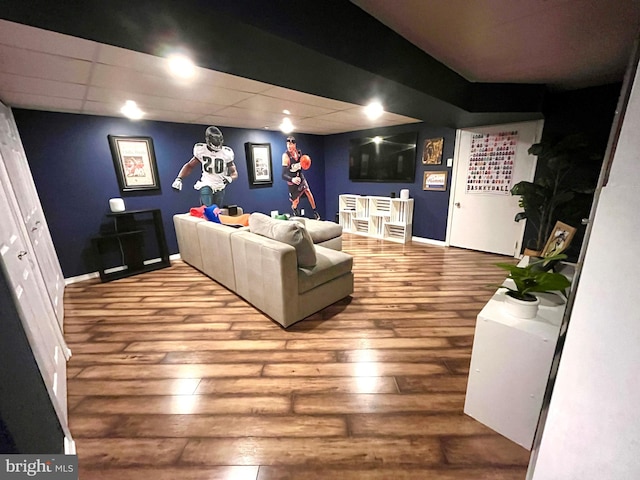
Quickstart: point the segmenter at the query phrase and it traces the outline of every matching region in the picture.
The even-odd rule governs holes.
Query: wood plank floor
[[[285,330],[229,290],[180,261],[165,269],[103,284],[94,280],[68,285],[65,295],[65,336],[73,354],[68,366],[69,425],[77,443],[81,480],[286,480],[355,479],[378,480],[524,480],[530,453],[462,413],[476,316],[494,292],[485,285],[502,281],[504,273],[492,264],[510,259],[496,255],[415,243],[404,245],[345,234],[343,250],[354,255],[355,294]]]

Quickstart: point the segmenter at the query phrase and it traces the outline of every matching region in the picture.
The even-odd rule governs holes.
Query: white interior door
[[[508,193],[477,192],[468,190],[468,180],[472,143],[475,134],[478,139],[478,134],[489,135],[507,132],[517,132],[511,181],[507,189],[522,180],[533,180],[537,157],[529,155],[527,151],[531,145],[539,141],[542,132],[543,120],[481,127],[457,131],[456,139],[455,160],[452,182],[452,196],[450,202],[447,232],[447,243],[452,246],[506,255],[515,256],[519,254],[524,233],[524,222],[514,222],[515,215],[521,210],[518,206],[519,198]]]
[[[0,103],[0,149],[8,175],[1,180],[5,182],[5,187],[8,192],[12,190],[18,201],[19,211],[38,260],[37,264],[44,278],[48,295],[56,313],[56,317],[61,329],[63,328],[63,314],[64,278],[34,182],[11,110]]]
[[[20,316],[22,324],[53,405],[66,436],[70,437],[67,419],[66,364],[69,353],[57,323],[54,311],[47,295],[31,244],[26,238],[24,228],[15,213],[17,209],[15,198],[0,183],[0,208],[3,212],[3,219],[0,223],[0,267],[5,270]],[[6,175],[5,167],[0,163],[0,177]]]

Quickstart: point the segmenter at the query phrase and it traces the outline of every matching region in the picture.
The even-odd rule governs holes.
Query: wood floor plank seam
[[[493,292],[484,286],[502,281],[504,274],[492,264],[510,260],[500,256],[431,245],[398,244],[347,234],[343,236],[343,250],[354,255],[355,293],[285,330],[231,291],[178,260],[168,268],[102,284],[96,279],[69,285],[65,290],[67,339],[74,354],[68,365],[69,418],[79,454],[81,477],[94,480],[129,480],[141,478],[200,480],[236,475],[255,480],[387,480],[392,477],[407,480],[523,480],[529,453],[462,413],[476,317]]]

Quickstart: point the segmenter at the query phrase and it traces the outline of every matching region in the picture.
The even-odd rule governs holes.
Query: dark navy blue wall
[[[194,143],[203,141],[206,125],[181,124],[150,121],[131,122],[127,119],[13,109],[16,121],[64,274],[66,278],[97,271],[97,266],[90,241],[111,221],[106,217],[109,197],[123,197],[127,209],[161,208],[169,249],[172,254],[178,251],[172,219],[173,214],[187,212],[199,203],[199,194],[192,187],[199,178],[199,171],[195,171],[185,180],[182,192],[173,191],[171,185],[182,165],[191,158]],[[299,147],[313,159],[312,167],[306,174],[322,218],[334,219],[338,209],[338,195],[345,193],[387,196],[407,187],[414,201],[413,236],[445,241],[451,174],[451,168],[446,167],[446,159],[454,156],[455,129],[429,127],[422,124],[409,125],[327,136],[296,134]],[[239,178],[226,188],[225,203],[241,205],[246,212],[290,211],[287,186],[281,178],[281,156],[285,149],[285,135],[279,132],[222,127],[226,145],[234,149]],[[348,180],[348,162],[349,140],[357,137],[398,133],[407,131],[419,131],[415,181],[411,183],[352,182]],[[119,189],[107,137],[111,135],[149,136],[153,138],[161,187],[159,191],[121,193]],[[244,142],[271,143],[274,180],[272,187],[253,187],[248,183]],[[421,164],[422,147],[426,139],[444,137],[443,165],[426,165]],[[421,190],[424,170],[445,170],[449,173],[447,190],[443,192]],[[308,217],[312,214],[306,199],[300,203]]]
[[[354,194],[388,196],[393,192],[398,196],[401,189],[408,189],[410,196],[414,201],[413,236],[442,241],[445,240],[452,168],[446,167],[446,158],[453,158],[456,130],[444,127],[439,128],[429,127],[422,124],[409,125],[334,135],[325,137],[324,144],[326,199],[326,208],[327,218],[334,219],[338,209],[338,198],[340,194]],[[399,133],[418,130],[418,140],[415,178],[413,183],[352,182],[348,179],[349,139]],[[443,165],[423,165],[421,159],[425,139],[444,137]],[[428,170],[447,171],[447,191],[423,191],[422,186],[423,174]]]
[[[201,173],[195,171],[185,180],[182,192],[172,190],[171,185],[182,165],[191,158],[194,143],[203,141],[206,126],[149,121],[132,122],[127,119],[15,109],[13,111],[65,278],[97,271],[90,238],[98,235],[103,225],[110,222],[104,215],[109,212],[108,199],[114,197],[123,197],[127,209],[161,208],[169,249],[172,254],[178,251],[172,219],[173,214],[188,212],[190,207],[199,206],[199,193],[192,188]],[[226,144],[234,150],[239,178],[226,188],[225,203],[241,205],[247,212],[262,212],[268,214],[272,209],[290,213],[287,185],[281,178],[281,156],[285,149],[285,135],[279,132],[241,129],[221,126]],[[119,189],[107,138],[108,134],[121,135],[149,136],[153,139],[161,187],[160,191],[122,193]],[[299,147],[313,159],[312,167],[306,173],[320,213],[325,217],[325,173],[322,136],[296,134]],[[244,142],[271,143],[274,180],[272,187],[251,188],[248,182]],[[312,210],[304,199],[300,204],[308,217]]]

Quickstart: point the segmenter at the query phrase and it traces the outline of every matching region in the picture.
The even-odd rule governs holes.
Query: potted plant
[[[525,254],[538,257],[546,242],[556,221],[561,221],[574,227],[580,226],[582,218],[588,217],[603,157],[602,153],[593,150],[589,138],[582,134],[574,134],[556,141],[548,140],[532,145],[527,152],[539,158],[534,182],[522,181],[512,186],[511,195],[520,195],[519,206],[524,210],[516,215],[515,221],[527,220],[528,241],[524,245],[531,250]]]
[[[498,262],[497,266],[509,272],[507,280],[512,280],[514,286],[502,284],[497,287],[507,289],[504,306],[508,313],[521,318],[534,318],[537,314],[540,299],[533,294],[559,291],[563,292],[572,284],[565,275],[548,270],[549,266],[558,261],[567,258],[565,254],[543,258],[535,261],[530,261],[526,266],[521,266]]]

